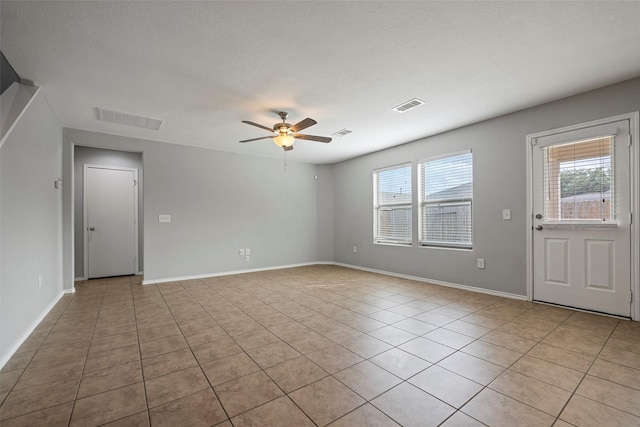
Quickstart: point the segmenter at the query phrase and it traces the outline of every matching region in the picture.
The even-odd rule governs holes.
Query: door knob
[[[537,225],[536,224],[535,229],[539,231],[543,229],[542,225]]]
[[[89,227],[90,232],[91,231],[94,231],[95,229],[95,227]]]
[[[535,218],[538,219],[542,219],[542,214],[539,213],[535,215]]]

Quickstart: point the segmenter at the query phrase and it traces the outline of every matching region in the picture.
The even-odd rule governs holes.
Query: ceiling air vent
[[[153,130],[159,130],[163,122],[162,120],[150,118],[119,112],[112,111],[100,108],[96,108],[99,120],[111,123],[119,124],[143,128]]]
[[[419,106],[424,104],[424,101],[414,98],[395,107],[392,110],[402,113]]]
[[[352,131],[345,128],[343,129],[338,131],[332,134],[332,136],[339,137],[343,137],[351,133],[352,133]]]

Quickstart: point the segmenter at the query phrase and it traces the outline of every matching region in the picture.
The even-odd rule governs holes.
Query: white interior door
[[[631,316],[630,196],[630,149],[629,122],[625,120],[532,139],[533,227],[533,300],[553,303],[623,316]]]
[[[106,277],[135,274],[137,262],[136,258],[137,246],[136,236],[137,204],[137,169],[113,168],[102,166],[85,165],[84,195],[85,205],[85,234],[86,260],[85,265],[88,278]]]

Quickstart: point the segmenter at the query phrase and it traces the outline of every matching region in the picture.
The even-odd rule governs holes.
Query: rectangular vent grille
[[[415,98],[411,100],[410,100],[395,107],[392,110],[402,113],[419,106],[424,104],[424,101]]]
[[[97,110],[99,120],[111,123],[119,124],[143,128],[153,130],[159,130],[163,122],[162,120],[150,118],[119,112],[112,111],[100,108],[96,108]]]
[[[352,131],[345,128],[332,134],[332,136],[339,137],[343,137],[351,133],[352,133]]]

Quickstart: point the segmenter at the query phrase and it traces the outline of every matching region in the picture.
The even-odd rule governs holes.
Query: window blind
[[[374,171],[374,242],[379,243],[389,243],[410,245],[412,241],[412,200],[411,177],[411,164],[397,166]]]
[[[472,154],[469,150],[459,153],[426,159],[419,163],[420,201],[420,244],[426,246],[437,246],[471,248],[473,227],[472,220],[473,190],[473,177]]]
[[[573,223],[596,222],[615,222],[614,185],[614,165],[612,160],[614,137],[601,137],[586,140],[551,146],[543,148],[544,179],[544,195],[543,206],[545,221],[550,222]]]

